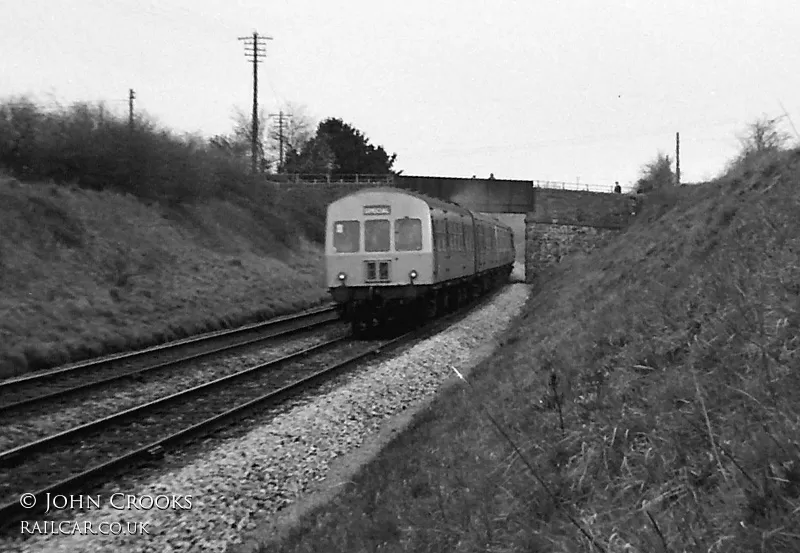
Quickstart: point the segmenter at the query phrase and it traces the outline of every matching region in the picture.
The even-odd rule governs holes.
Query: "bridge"
[[[414,191],[455,203],[477,212],[501,214],[517,214],[525,216],[525,254],[526,280],[534,284],[543,269],[559,262],[568,254],[575,251],[588,252],[595,248],[606,238],[624,229],[640,207],[640,197],[630,194],[615,194],[611,185],[604,190],[592,189],[588,185],[547,181],[437,177],[394,175],[394,176],[357,175],[348,177],[301,178],[288,176],[279,186],[317,186],[320,191],[329,195],[330,201],[357,188],[376,186],[389,186]]]
[[[308,173],[289,173],[291,174],[270,175],[269,181],[286,185],[307,185],[338,186],[342,185],[369,186],[394,185],[396,179],[412,178],[417,179],[429,179],[441,177],[407,177],[400,175],[368,174],[332,175]],[[548,180],[534,180],[530,181],[503,181],[507,182],[530,182],[534,188],[542,188],[612,193],[614,186],[609,184],[602,185],[586,183]],[[456,180],[484,180],[484,179],[455,179]],[[493,179],[485,179],[492,182],[497,182]]]

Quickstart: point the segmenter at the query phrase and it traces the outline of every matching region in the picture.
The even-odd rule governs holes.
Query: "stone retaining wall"
[[[576,252],[588,253],[595,249],[608,237],[619,232],[620,230],[576,225],[547,224],[532,222],[526,217],[526,282],[535,284],[537,278],[543,270],[558,263],[569,254]]]

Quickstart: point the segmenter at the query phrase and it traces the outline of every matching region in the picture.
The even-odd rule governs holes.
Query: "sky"
[[[682,181],[693,182],[714,178],[741,148],[738,138],[757,117],[784,115],[785,129],[793,134],[790,120],[800,127],[800,50],[797,46],[800,16],[795,0],[562,0],[558,1],[352,0],[226,0],[6,0],[0,26],[0,99],[24,94],[45,105],[103,101],[121,114],[127,114],[128,88],[136,90],[135,108],[171,130],[210,136],[232,132],[234,109],[251,113],[252,70],[239,37],[254,33],[272,37],[259,70],[259,105],[271,113],[290,103],[301,108],[316,121],[335,116],[363,131],[372,143],[397,154],[395,168],[409,175],[504,178],[632,186],[644,165],[661,152],[674,156],[676,132],[680,132]]]

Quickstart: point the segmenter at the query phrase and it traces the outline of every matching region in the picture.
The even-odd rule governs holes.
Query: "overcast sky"
[[[776,116],[786,111],[800,126],[800,12],[796,0],[571,0],[549,1],[405,0],[401,1],[249,0],[22,0],[6,2],[0,24],[0,97],[27,94],[44,103],[105,100],[125,114],[129,87],[136,90],[136,106],[172,130],[210,135],[231,132],[233,107],[251,110],[252,73],[238,37],[257,31],[270,37],[266,62],[260,65],[260,103],[271,112],[287,101],[302,105],[314,118],[339,117],[361,129],[372,142],[398,154],[396,166],[407,174],[486,177],[559,180],[601,184],[634,182],[642,165],[661,151],[673,155],[676,130],[681,132],[681,166],[686,182],[714,177],[738,149],[737,133],[761,114]]]

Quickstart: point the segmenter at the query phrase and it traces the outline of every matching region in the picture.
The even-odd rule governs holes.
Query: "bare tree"
[[[252,155],[251,151],[252,135],[252,114],[246,113],[239,107],[234,107],[232,117],[234,124],[233,132],[229,135],[219,135],[214,137],[210,143],[238,157],[248,157]],[[261,159],[260,163],[263,171],[269,160],[265,159],[264,150],[264,141],[267,117],[266,112],[262,109],[259,113],[257,144],[258,154]]]
[[[748,125],[744,134],[738,137],[742,147],[742,156],[780,150],[785,148],[787,144],[791,139],[791,135],[780,128],[779,124],[785,116],[770,118],[765,115]]]
[[[268,134],[269,142],[267,149],[269,157],[273,160],[280,160],[281,131],[284,150],[284,160],[289,157],[288,152],[300,152],[314,135],[315,123],[308,114],[304,106],[287,101],[280,109],[284,115],[282,128],[278,117],[272,117]]]

